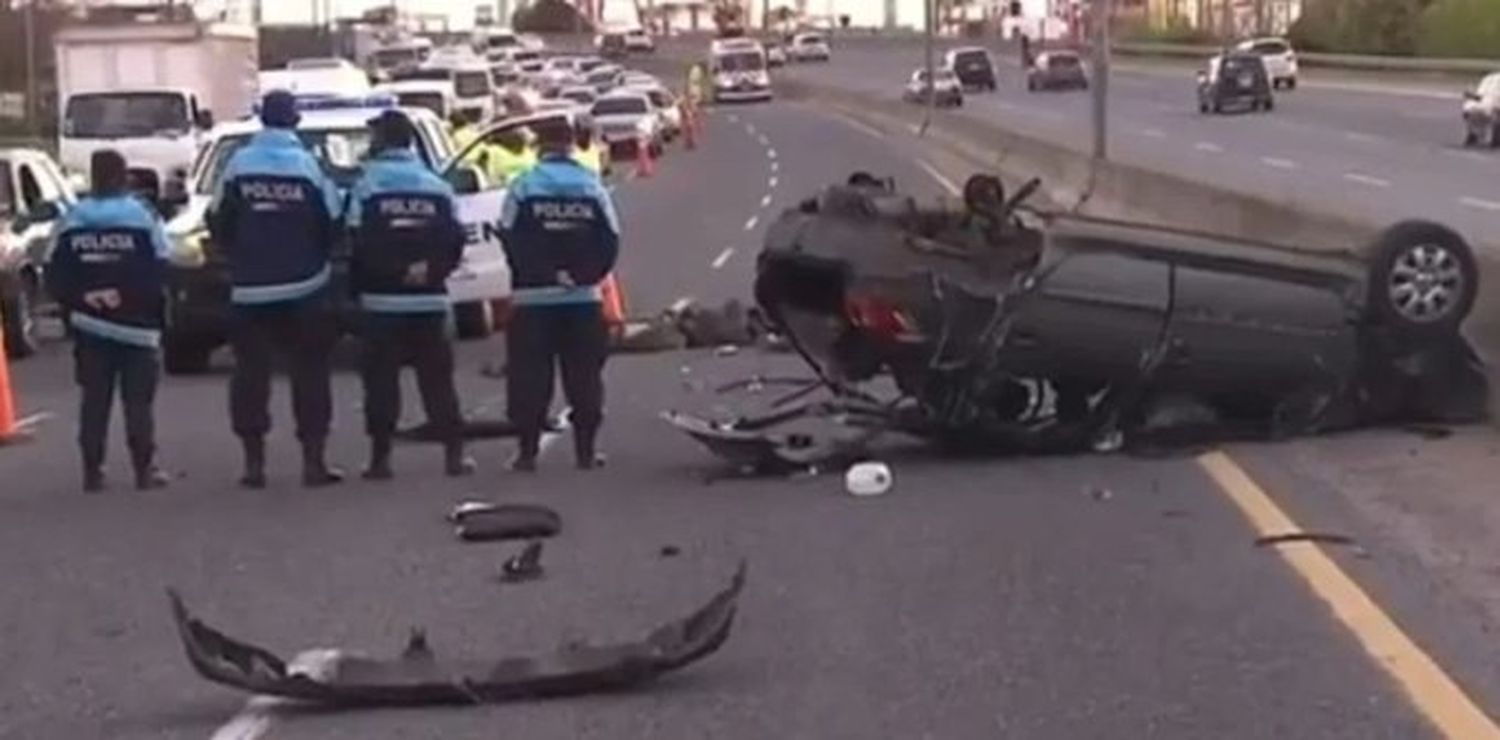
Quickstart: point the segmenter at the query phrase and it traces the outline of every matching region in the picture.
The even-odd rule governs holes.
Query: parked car
[[[629,53],[628,41],[623,33],[605,33],[599,39],[597,47],[599,53],[605,60],[617,60],[626,57]]]
[[[984,90],[993,91],[997,89],[997,78],[993,61],[988,51],[981,47],[956,47],[945,54],[943,66],[953,70],[966,90]]]
[[[788,60],[796,62],[828,62],[831,58],[831,49],[825,37],[817,33],[800,33],[793,36],[786,50]]]
[[[635,53],[654,53],[656,48],[654,39],[644,28],[636,27],[624,31],[626,50]]]
[[[1230,108],[1240,106],[1252,111],[1260,110],[1269,111],[1274,110],[1274,99],[1272,89],[1264,62],[1260,56],[1242,52],[1232,52],[1211,58],[1208,69],[1198,73],[1198,106],[1201,113],[1221,113]]]
[[[623,152],[633,153],[636,146],[645,143],[654,157],[662,153],[665,134],[660,119],[651,101],[644,92],[629,90],[620,90],[601,97],[592,106],[590,113],[599,130],[601,138],[609,147],[612,155]]]
[[[1272,37],[1247,40],[1237,46],[1235,50],[1259,55],[1265,63],[1273,88],[1296,89],[1298,82],[1299,65],[1296,54],[1288,40],[1281,38]]]
[[[828,393],[762,417],[716,422],[670,414],[667,420],[721,454],[746,466],[791,461],[804,467],[840,450],[807,430],[806,418],[817,417],[865,437],[885,430],[916,436],[942,446],[997,453],[1075,452],[1154,440],[1206,441],[1318,433],[1376,424],[1471,423],[1485,418],[1489,392],[1484,367],[1459,330],[1481,286],[1472,250],[1458,233],[1429,221],[1403,221],[1347,252],[1333,252],[1024,207],[1038,179],[1008,198],[998,179],[980,174],[965,183],[963,204],[923,204],[864,172],[792,207],[769,225],[758,262],[754,295],[766,318],[809,365]]]
[[[778,42],[773,41],[769,41],[764,44],[767,66],[772,68],[784,66],[787,62],[787,55],[785,47]]]
[[[33,149],[0,149],[0,304],[5,340],[3,350],[8,357],[17,359],[32,355],[37,349],[36,320],[47,303],[44,276],[52,228],[57,218],[75,202],[75,192],[81,183],[67,179],[58,165],[46,153]]]
[[[933,104],[939,107],[961,107],[964,102],[964,94],[958,77],[951,69],[939,68],[935,72],[932,88]],[[903,93],[903,98],[909,102],[920,103],[928,103],[927,70],[919,69],[913,71]]]
[[[1462,108],[1462,115],[1465,131],[1464,146],[1486,146],[1492,148],[1500,147],[1500,71],[1486,76],[1475,90],[1465,93]]]
[[[1035,57],[1032,66],[1026,70],[1026,85],[1029,92],[1062,89],[1087,89],[1089,85],[1089,77],[1082,59],[1076,52],[1065,50],[1046,51]]]

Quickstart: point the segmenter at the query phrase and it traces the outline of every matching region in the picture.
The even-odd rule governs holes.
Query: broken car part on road
[[[560,515],[554,510],[544,506],[523,504],[497,504],[485,502],[466,501],[454,508],[447,517],[455,526],[455,534],[462,540],[469,542],[481,542],[525,539],[530,540],[553,537],[561,533],[562,523]]]
[[[571,644],[547,654],[529,657],[443,659],[431,651],[424,634],[415,631],[403,654],[392,659],[376,659],[335,650],[316,676],[301,671],[267,650],[228,637],[191,615],[176,591],[168,591],[173,613],[190,664],[206,680],[253,693],[336,706],[401,706],[481,703],[576,695],[622,689],[643,684],[663,674],[686,667],[716,652],[728,639],[747,571],[742,562],[728,586],[688,617],[659,627],[640,641],[610,645]]]
[[[827,397],[759,420],[713,421],[669,413],[667,420],[734,463],[807,461],[809,451],[848,455],[851,450],[783,434],[780,423],[815,416],[857,427],[903,432],[964,452],[1045,453],[1247,438],[1278,438],[1370,425],[1481,422],[1488,406],[1488,385],[1478,357],[1458,331],[1476,299],[1479,277],[1470,246],[1454,231],[1430,222],[1404,221],[1379,234],[1363,251],[1319,252],[1164,227],[1034,210],[1023,205],[1040,184],[1034,179],[1008,199],[998,179],[978,174],[966,184],[962,207],[921,205],[890,183],[858,172],[844,185],[833,186],[783,213],[767,230],[755,284],[756,302],[818,377]],[[894,386],[883,394],[868,390],[876,379]]]

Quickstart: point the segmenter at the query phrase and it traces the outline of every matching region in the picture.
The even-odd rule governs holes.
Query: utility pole
[[[935,105],[935,3],[939,0],[923,0],[924,10],[924,50],[925,60],[924,64],[926,79],[925,84],[926,106],[921,131],[924,136],[931,122]]]
[[[1093,72],[1090,87],[1093,93],[1093,157],[1099,161],[1108,160],[1108,98],[1109,94],[1111,26],[1113,0],[1094,0],[1092,8],[1092,62]]]
[[[35,11],[36,0],[28,0],[23,16],[24,31],[26,91],[25,107],[29,133],[34,137],[40,136],[40,126],[38,100],[38,79],[35,48],[36,44]]]

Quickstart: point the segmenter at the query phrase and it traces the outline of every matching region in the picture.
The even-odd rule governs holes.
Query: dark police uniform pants
[[[375,438],[390,438],[395,431],[401,413],[400,370],[409,365],[415,369],[418,387],[429,424],[443,441],[458,441],[462,432],[461,412],[454,381],[454,354],[447,332],[445,314],[384,314],[371,312],[364,315],[364,342],[362,369],[367,434]]]
[[[553,393],[555,366],[560,366],[565,398],[571,408],[571,422],[575,429],[587,433],[596,430],[602,421],[604,394],[602,371],[608,352],[608,332],[599,303],[556,306],[516,307],[507,329],[508,377],[508,403],[510,419],[525,434],[537,435],[545,424]]]
[[[329,432],[332,411],[330,358],[337,335],[335,318],[326,298],[320,295],[297,301],[261,305],[233,307],[231,342],[235,356],[235,367],[230,386],[230,414],[234,433],[244,439],[262,438],[272,428],[269,408],[272,372],[278,355],[284,359],[291,380],[292,404],[299,439],[305,443],[326,439]]]
[[[127,442],[134,464],[138,469],[150,464],[155,454],[154,427],[154,402],[161,370],[158,350],[129,345],[100,338],[80,332],[75,335],[75,379],[81,390],[81,397],[78,439],[86,469],[97,470],[104,464],[110,417],[117,387],[123,408]]]

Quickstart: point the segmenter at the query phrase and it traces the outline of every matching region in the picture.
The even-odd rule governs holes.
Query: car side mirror
[[[214,124],[214,117],[211,111],[207,110],[199,110],[196,115],[194,122],[196,127],[203,130],[208,130],[213,128]]]
[[[1463,94],[1463,100],[1471,102],[1477,102],[1480,98],[1479,94],[1475,91],[1465,91]]]
[[[470,165],[458,164],[445,173],[444,178],[454,190],[456,194],[465,195],[480,193],[483,189],[482,178],[478,169]]]
[[[90,185],[87,177],[81,173],[74,172],[67,175],[67,182],[69,187],[75,195],[84,195],[89,189]]]
[[[18,235],[37,225],[52,222],[61,217],[62,211],[58,203],[49,201],[40,204],[15,218],[11,228],[12,232]]]

